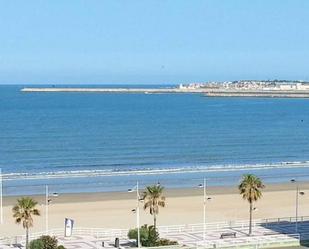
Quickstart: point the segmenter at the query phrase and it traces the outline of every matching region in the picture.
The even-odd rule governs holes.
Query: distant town
[[[290,90],[300,90],[302,91],[309,90],[309,82],[303,81],[278,80],[239,80],[237,81],[231,81],[217,82],[215,81],[200,83],[180,84],[179,87],[181,89],[194,89],[217,90],[258,90],[273,91],[277,90],[281,91]]]

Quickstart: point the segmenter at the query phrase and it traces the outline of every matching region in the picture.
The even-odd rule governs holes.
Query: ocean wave
[[[72,178],[95,177],[127,176],[140,175],[151,175],[174,174],[196,173],[219,172],[235,171],[254,170],[273,169],[304,168],[309,167],[309,161],[300,161],[296,162],[286,162],[263,164],[250,164],[236,165],[232,164],[226,165],[200,166],[166,167],[168,168],[148,168],[138,169],[134,168],[126,169],[119,169],[87,170],[57,171],[46,172],[28,173],[24,172],[8,173],[3,174],[3,180],[10,180],[45,179],[49,179]]]

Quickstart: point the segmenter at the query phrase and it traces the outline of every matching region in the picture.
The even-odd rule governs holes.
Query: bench
[[[267,236],[268,235],[278,235],[278,233],[276,232],[266,232],[264,233],[262,234]]]
[[[226,233],[222,233],[220,237],[220,239],[229,238],[236,238],[236,232],[228,232]]]

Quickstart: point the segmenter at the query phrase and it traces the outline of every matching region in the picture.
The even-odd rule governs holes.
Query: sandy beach
[[[129,228],[135,226],[136,216],[131,210],[135,208],[136,204],[135,193],[128,193],[112,192],[108,193],[70,194],[64,194],[54,197],[49,207],[49,228],[64,228],[64,218],[70,218],[74,219],[76,227],[85,227],[89,228],[93,227],[104,228]],[[203,212],[203,204],[202,189],[197,188],[195,189],[167,189],[165,193],[167,205],[164,209],[161,209],[158,219],[158,225],[190,224],[202,222]],[[207,221],[211,222],[218,221],[225,221],[242,220],[248,218],[248,203],[242,199],[234,185],[233,187],[209,187],[207,193],[213,199],[207,203]],[[262,199],[255,204],[256,210],[254,213],[254,219],[265,218],[286,217],[295,216],[295,185],[291,184],[273,184],[266,186]],[[4,224],[0,226],[0,236],[8,236],[24,234],[22,226],[15,224],[13,219],[11,210],[13,205],[16,201],[17,197],[4,197]],[[309,195],[309,183],[299,183],[300,189],[306,193],[299,198],[299,215],[304,216],[309,215],[309,200],[307,194]],[[38,207],[41,211],[41,216],[35,219],[35,225],[32,232],[45,230],[45,196],[33,196],[39,203]],[[152,224],[152,217],[148,212],[141,210],[141,224]]]

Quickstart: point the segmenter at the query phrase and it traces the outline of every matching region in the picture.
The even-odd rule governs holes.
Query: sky
[[[216,81],[247,79],[286,79],[309,80],[309,0],[166,0],[48,0],[0,0],[0,84],[176,84],[193,82]]]

